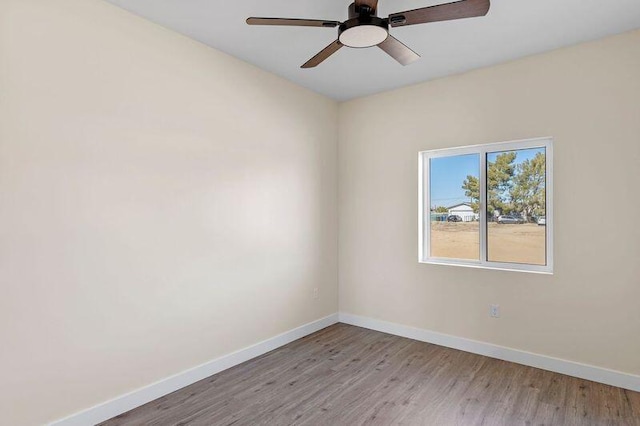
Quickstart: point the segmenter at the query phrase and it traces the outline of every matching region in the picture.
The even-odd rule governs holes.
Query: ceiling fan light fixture
[[[375,46],[385,41],[388,35],[387,29],[381,26],[375,25],[368,25],[360,25],[349,28],[340,33],[339,39],[342,44],[349,47],[358,48],[363,48]]]
[[[365,48],[378,45],[386,40],[388,36],[388,21],[374,16],[359,16],[346,21],[339,26],[339,42],[343,45],[355,48]]]

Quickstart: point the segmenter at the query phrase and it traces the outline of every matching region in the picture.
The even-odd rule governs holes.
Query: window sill
[[[480,269],[495,270],[513,272],[521,272],[542,275],[553,275],[553,270],[548,266],[538,266],[511,264],[489,263],[484,264],[479,262],[466,262],[458,260],[454,261],[450,261],[438,259],[428,259],[426,260],[419,260],[419,263],[435,265],[460,267]]]

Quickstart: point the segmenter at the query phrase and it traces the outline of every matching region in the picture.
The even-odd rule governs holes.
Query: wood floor
[[[343,324],[337,324],[250,361],[225,371],[103,423],[104,425],[348,425],[640,425],[640,393],[634,392],[519,365]]]

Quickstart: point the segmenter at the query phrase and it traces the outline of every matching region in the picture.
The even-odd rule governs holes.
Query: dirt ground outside
[[[546,227],[535,224],[498,224],[493,222],[488,224],[488,260],[498,262],[521,263],[540,265],[546,265]],[[431,222],[431,256],[436,257],[464,259],[478,260],[480,255],[479,232],[479,222]]]

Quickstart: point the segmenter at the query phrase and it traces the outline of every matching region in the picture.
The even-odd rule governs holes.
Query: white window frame
[[[448,265],[467,267],[547,274],[553,274],[553,139],[550,137],[538,138],[505,142],[423,151],[419,153],[419,262],[427,264]],[[545,148],[546,178],[546,204],[545,208],[546,226],[546,265],[538,265],[487,261],[487,229],[488,225],[486,207],[486,159],[488,153],[529,149],[533,148]],[[478,154],[480,158],[480,194],[479,207],[480,261],[461,259],[431,257],[429,245],[431,229],[430,222],[431,218],[430,211],[430,160],[436,158],[461,155]]]

